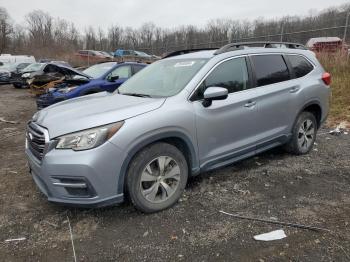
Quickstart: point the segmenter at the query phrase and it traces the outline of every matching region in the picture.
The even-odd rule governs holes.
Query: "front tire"
[[[312,149],[316,138],[317,128],[317,122],[315,117],[312,113],[308,112],[302,112],[299,116],[296,122],[293,127],[291,140],[285,145],[285,149],[289,152],[297,155],[308,154]]]
[[[17,83],[15,83],[13,84],[14,88],[18,89],[22,88],[22,85]]]
[[[128,170],[127,179],[127,189],[131,200],[135,207],[141,211],[147,213],[157,212],[168,208],[174,205],[180,198],[186,186],[188,177],[188,166],[185,158],[181,151],[171,144],[163,143],[156,143],[145,148],[137,154],[131,162]]]

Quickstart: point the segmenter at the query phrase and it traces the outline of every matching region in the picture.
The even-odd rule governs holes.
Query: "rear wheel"
[[[311,151],[314,144],[316,138],[317,128],[317,122],[315,117],[312,113],[308,112],[302,112],[299,116],[293,128],[291,140],[286,144],[285,149],[289,152],[299,155],[306,154]]]
[[[22,85],[17,83],[16,83],[13,84],[14,88],[19,88],[17,89],[22,88]]]
[[[129,168],[127,178],[127,187],[130,198],[135,207],[140,210],[147,213],[156,212],[170,207],[178,201],[182,194],[186,185],[188,176],[188,168],[186,160],[182,153],[175,146],[165,143],[156,143],[140,151],[132,161]]]

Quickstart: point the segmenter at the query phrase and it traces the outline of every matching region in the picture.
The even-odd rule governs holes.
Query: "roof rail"
[[[300,49],[307,50],[307,48],[303,45],[298,43],[284,42],[279,42],[261,41],[258,41],[254,42],[243,42],[231,43],[224,46],[217,50],[214,54],[215,55],[216,55],[231,51],[244,49],[247,47],[253,47],[274,48],[281,48]]]
[[[219,48],[202,48],[198,49],[190,49],[180,50],[172,52],[171,52],[167,54],[163,57],[161,58],[163,59],[171,57],[180,55],[187,54],[195,52],[204,51],[216,50]]]

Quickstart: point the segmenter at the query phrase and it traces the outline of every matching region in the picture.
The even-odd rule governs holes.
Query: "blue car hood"
[[[166,98],[145,98],[100,92],[95,94],[80,97],[61,102],[53,105],[36,113],[33,118],[36,123],[48,129],[50,138],[54,138],[66,134],[116,122],[121,121],[148,112],[152,111],[162,106]]]

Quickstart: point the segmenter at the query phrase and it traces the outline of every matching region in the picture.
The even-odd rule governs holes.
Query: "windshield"
[[[120,94],[136,94],[154,97],[170,97],[180,92],[207,61],[207,59],[172,59],[170,60],[161,60],[156,62],[142,70],[126,82],[118,89]]]
[[[22,70],[24,71],[22,72],[38,71],[42,69],[45,65],[44,63],[33,63],[35,64],[31,64]]]
[[[114,62],[110,62],[112,63],[107,63],[97,64],[90,67],[84,70],[83,73],[84,73],[92,77],[93,78],[98,78],[102,76],[108,71],[117,63]]]

